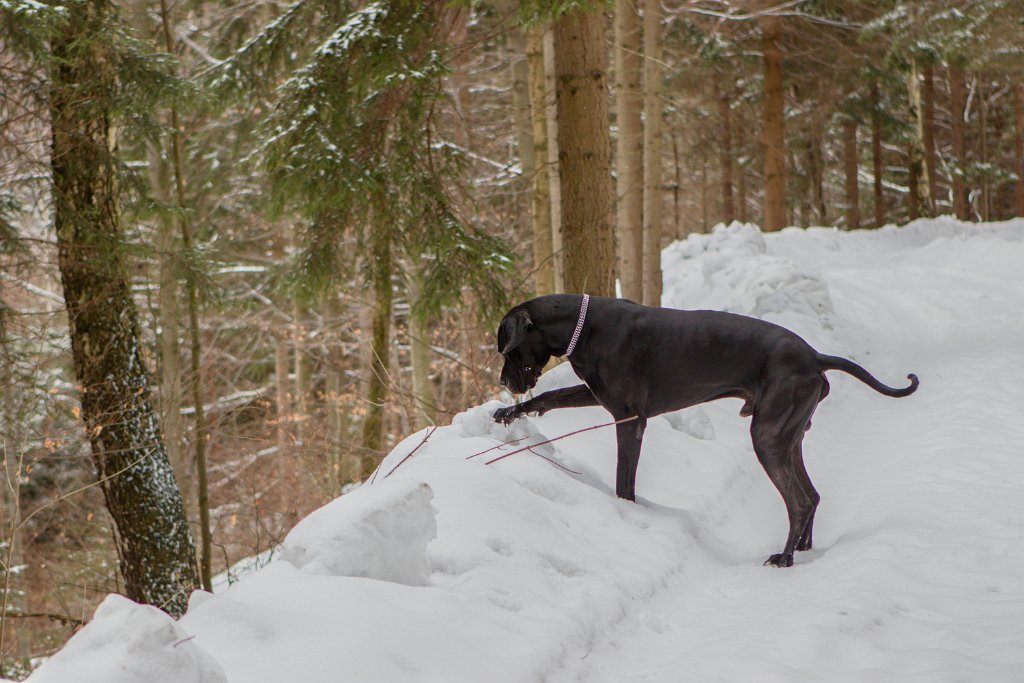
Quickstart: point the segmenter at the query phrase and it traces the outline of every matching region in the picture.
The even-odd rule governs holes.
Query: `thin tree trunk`
[[[786,186],[783,72],[779,18],[767,14],[758,20],[761,29],[764,70],[763,137],[764,159],[764,231],[776,231],[784,227],[786,222]]]
[[[208,468],[206,454],[207,427],[204,412],[202,388],[200,329],[198,319],[198,299],[193,268],[186,268],[185,277],[190,325],[191,377],[192,396],[195,407],[195,458],[197,478],[197,495],[200,518],[200,575],[204,589],[212,593],[212,536],[210,522]],[[182,133],[176,109],[173,105],[170,109],[172,152],[172,159],[175,177],[176,197],[183,248],[187,254],[193,253],[191,231],[188,217],[184,212],[186,205]],[[169,54],[175,54],[176,50],[171,31],[166,0],[160,0],[162,23],[166,48]]]
[[[562,223],[566,288],[571,291],[614,297],[615,288],[612,192],[603,17],[602,12],[577,9],[559,17],[554,25],[558,120],[558,136],[562,202]]]
[[[662,85],[661,10],[660,0],[646,0],[644,15],[644,83],[643,95],[644,117],[643,146],[644,167],[643,236],[643,304],[650,306],[660,306],[662,293],[661,249],[662,219]]]
[[[977,83],[978,103],[979,111],[980,165],[986,170],[982,175],[979,213],[981,220],[986,222],[991,219],[991,193],[990,180],[987,170],[989,160],[988,125],[988,90],[984,73],[979,73]]]
[[[1015,216],[1024,218],[1024,85],[1018,82],[1014,84],[1014,160],[1014,172],[1017,176],[1015,187]]]
[[[533,151],[535,166],[531,181],[531,220],[533,227],[534,284],[535,293],[539,296],[556,292],[553,244],[553,231],[550,169],[547,112],[550,108],[550,101],[547,95],[544,62],[544,27],[539,25],[529,28],[527,35],[527,63]]]
[[[422,290],[422,274],[416,271],[411,277],[409,288],[410,302],[413,308],[408,320],[411,352],[415,427],[419,429],[436,423],[437,408],[433,385],[430,378],[431,366],[430,330],[427,320],[415,312],[416,304]]]
[[[291,437],[289,426],[293,414],[290,375],[292,342],[290,333],[281,333],[280,330],[291,330],[290,320],[281,312],[279,323],[275,326],[279,332],[275,337],[275,368],[276,430],[278,477],[279,481],[286,481],[293,469],[291,454]],[[275,265],[284,265],[286,257],[286,238],[282,229],[273,233],[272,250]],[[279,302],[279,310],[284,310],[283,302]]]
[[[51,162],[58,258],[67,309],[74,367],[81,388],[82,417],[86,424],[100,485],[117,530],[115,538],[128,598],[162,608],[177,617],[186,610],[188,596],[197,584],[195,555],[179,491],[167,455],[149,393],[149,379],[140,356],[138,316],[129,285],[118,199],[113,107],[110,97],[117,87],[105,24],[109,3],[94,1],[67,5],[67,23],[50,45],[58,65],[51,73],[49,106],[52,128]]]
[[[369,383],[367,395],[367,412],[363,427],[362,446],[370,451],[381,452],[384,446],[384,409],[388,394],[392,300],[392,245],[387,226],[374,224],[373,229],[371,285],[374,297]],[[371,474],[379,458],[369,457],[364,460],[362,473],[364,477]]]
[[[553,262],[554,270],[554,287],[556,293],[565,293],[565,267],[563,237],[562,199],[557,106],[557,92],[555,58],[554,29],[550,25],[544,32],[543,42],[544,46],[545,104],[548,150],[548,164],[550,184]]]
[[[924,128],[921,113],[921,92],[918,65],[916,59],[911,59],[910,71],[907,77],[908,97],[908,122],[912,132],[908,146],[908,162],[910,189],[908,194],[910,219],[913,220],[920,216],[929,214],[930,199],[926,171],[924,167]]]
[[[732,119],[731,113],[732,103],[732,95],[730,89],[723,87],[720,76],[716,76],[718,105],[722,139],[720,145],[721,184],[722,194],[722,221],[727,224],[733,222],[736,218],[733,182]]]
[[[158,306],[160,365],[159,405],[166,449],[180,487],[191,479],[183,450],[184,426],[181,414],[182,402],[182,387],[180,341],[180,310],[178,286],[178,229],[175,216],[163,213],[158,220],[156,239],[159,268],[157,302]],[[163,156],[160,144],[148,140],[146,144],[147,172],[153,198],[163,206],[170,206],[172,193],[169,165]],[[133,7],[133,23],[139,34],[149,36],[152,29],[148,14],[149,0],[138,0]],[[186,511],[189,507],[188,491],[181,489]]]
[[[881,228],[885,223],[885,199],[883,189],[883,163],[881,113],[881,108],[878,84],[876,80],[872,85],[872,144],[873,178],[874,217],[876,228]]]
[[[948,71],[951,105],[951,129],[953,153],[955,161],[955,167],[952,180],[953,204],[954,213],[959,220],[968,220],[968,200],[964,174],[967,169],[966,138],[965,131],[965,116],[966,104],[965,81],[963,70],[957,65],[950,63]]]
[[[644,139],[642,116],[644,105],[644,94],[642,83],[640,22],[638,0],[617,0],[615,6],[615,99],[618,134],[616,140],[616,179],[617,215],[616,226],[619,249],[619,277],[623,297],[635,301],[643,301],[643,241],[644,167],[643,163]]]
[[[682,205],[681,201],[682,179],[682,173],[680,156],[678,135],[672,133],[673,165],[674,171],[673,194],[673,215],[674,235],[675,239],[683,239],[685,235],[685,231],[682,219]]]
[[[928,205],[929,215],[936,215],[938,194],[937,179],[937,158],[935,138],[935,92],[933,68],[931,63],[926,62],[922,67],[921,114],[921,133],[923,148],[923,163],[925,171],[928,189]]]
[[[0,589],[0,659],[8,654],[6,646],[9,620],[6,616],[11,612],[25,612],[26,591],[23,586],[24,577],[13,568],[23,566],[22,521],[20,498],[20,485],[22,480],[23,456],[25,446],[22,426],[24,417],[18,407],[16,383],[14,373],[15,357],[12,338],[9,332],[13,310],[7,306],[0,280],[0,455],[3,459],[2,478],[0,482],[0,555],[4,563],[0,569],[3,579]],[[15,655],[19,659],[28,656],[28,629],[18,627]]]
[[[813,206],[815,211],[817,225],[829,225],[828,209],[824,197],[824,157],[823,128],[820,111],[815,110],[811,115],[811,124],[808,157],[809,171]]]
[[[749,222],[747,199],[747,178],[746,167],[741,164],[737,169],[738,181],[738,220],[745,224]]]
[[[846,229],[858,229],[860,225],[858,170],[857,123],[852,119],[843,120],[844,139],[846,210]]]
[[[328,477],[330,496],[340,495],[342,484],[346,481],[349,474],[344,457],[346,418],[342,400],[344,384],[344,361],[342,331],[342,308],[339,293],[330,290],[325,297],[324,310],[325,319],[324,323],[325,337],[327,343],[326,392],[325,398],[327,418],[327,439],[329,452],[328,465]]]

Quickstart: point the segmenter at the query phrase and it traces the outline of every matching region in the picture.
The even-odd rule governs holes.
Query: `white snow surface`
[[[852,358],[888,384],[903,387],[908,371],[921,377],[919,392],[901,400],[884,397],[843,373],[829,372],[833,393],[820,405],[805,441],[806,464],[822,498],[815,525],[815,549],[799,554],[792,569],[763,568],[763,559],[782,548],[787,527],[784,505],[754,457],[739,400],[725,400],[649,421],[633,504],[614,497],[614,433],[610,427],[587,431],[485,464],[522,447],[610,421],[600,408],[560,410],[502,427],[491,422],[496,400],[460,414],[452,425],[411,435],[387,457],[374,480],[316,511],[295,528],[271,563],[215,595],[197,593],[180,622],[116,596],[106,599],[91,623],[39,669],[30,681],[177,682],[498,681],[1024,682],[1024,221],[977,225],[941,218],[873,231],[797,230],[767,235],[738,223],[670,245],[663,256],[666,307],[721,309],[762,317],[795,330],[822,352]],[[545,374],[537,391],[577,382],[567,364]]]

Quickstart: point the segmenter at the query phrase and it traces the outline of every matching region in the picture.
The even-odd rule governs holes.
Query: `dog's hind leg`
[[[795,548],[798,551],[810,550],[813,544],[812,533],[814,518],[820,500],[820,496],[812,484],[803,461],[802,446],[802,439],[797,443],[792,459],[796,473],[803,486],[805,494],[811,501],[811,509],[805,526]]]
[[[640,417],[635,421],[623,422],[616,425],[617,449],[616,493],[618,497],[635,502],[635,490],[636,476],[644,432],[646,425],[646,418]]]
[[[793,554],[809,529],[817,502],[817,494],[810,485],[800,455],[801,442],[807,423],[818,401],[818,386],[790,378],[756,401],[751,431],[755,453],[772,482],[783,497],[789,518],[789,532],[782,552],[769,557],[765,564],[780,567],[790,567],[793,563]]]

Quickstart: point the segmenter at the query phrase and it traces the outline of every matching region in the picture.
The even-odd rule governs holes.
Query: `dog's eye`
[[[533,367],[531,366],[524,366],[524,369],[526,373],[530,373],[533,371]]]

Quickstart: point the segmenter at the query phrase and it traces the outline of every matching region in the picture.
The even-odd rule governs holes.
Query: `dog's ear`
[[[506,354],[518,346],[523,340],[526,333],[533,325],[528,313],[524,309],[519,309],[506,316],[499,327],[498,334],[498,344],[501,354]]]

